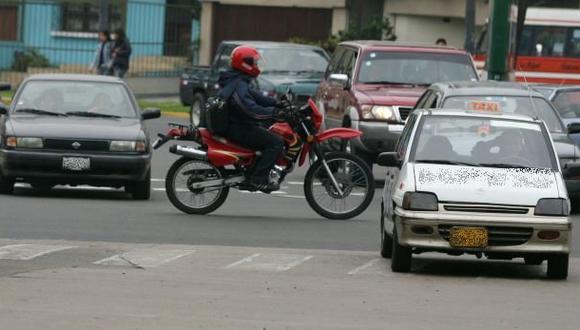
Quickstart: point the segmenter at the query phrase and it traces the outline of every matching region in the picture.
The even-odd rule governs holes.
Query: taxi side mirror
[[[576,134],[580,133],[580,123],[572,123],[567,126],[568,134]]]
[[[398,156],[397,152],[384,152],[379,154],[377,158],[377,164],[384,167],[400,167],[402,162],[401,161]]]

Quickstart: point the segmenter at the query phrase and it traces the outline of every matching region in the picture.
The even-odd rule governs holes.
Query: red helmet
[[[258,66],[258,62],[261,57],[259,53],[255,48],[247,46],[237,46],[233,51],[231,55],[231,67],[238,70],[243,72],[253,77],[257,77],[261,72]]]

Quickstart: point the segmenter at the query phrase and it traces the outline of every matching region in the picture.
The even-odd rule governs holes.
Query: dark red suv
[[[427,45],[415,45],[378,41],[353,41],[341,43],[336,49],[315,97],[316,103],[325,114],[325,128],[350,127],[363,131],[362,137],[353,140],[347,145],[340,146],[362,158],[370,164],[374,162],[378,154],[385,151],[393,151],[406,119],[418,99],[430,84],[437,82],[465,80],[480,80],[471,57],[466,51],[453,48]]]

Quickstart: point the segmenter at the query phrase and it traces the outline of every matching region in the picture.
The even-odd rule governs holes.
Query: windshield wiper
[[[118,119],[119,118],[123,118],[120,116],[93,112],[83,111],[77,111],[75,112],[68,112],[65,114],[72,116],[88,117],[101,118],[114,118]]]
[[[477,163],[465,162],[461,161],[443,160],[415,160],[416,163],[420,163],[437,164],[453,165],[468,166],[481,166],[481,164]]]
[[[45,110],[33,108],[24,108],[14,111],[17,113],[26,113],[43,115],[56,116],[62,116],[66,117],[68,115],[58,112],[56,112]]]
[[[496,163],[482,163],[481,166],[485,167],[504,168],[537,168],[533,166],[518,165],[516,164]]]

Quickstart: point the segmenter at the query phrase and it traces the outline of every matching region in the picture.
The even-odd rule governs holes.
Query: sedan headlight
[[[15,137],[11,136],[6,138],[6,144],[8,147],[17,148],[15,147],[21,148],[25,148],[40,149],[44,148],[43,138],[33,137]]]
[[[559,198],[545,198],[539,200],[535,208],[534,215],[551,216],[568,216],[570,213],[568,203],[565,199]]]
[[[438,211],[438,200],[436,195],[432,193],[428,192],[406,192],[403,199],[403,209],[407,210],[422,211]]]
[[[394,107],[390,106],[373,106],[367,105],[362,107],[362,113],[364,119],[370,119],[390,121],[396,121],[396,116]]]
[[[110,146],[110,151],[119,152],[145,152],[146,150],[146,143],[143,141],[111,141]]]

